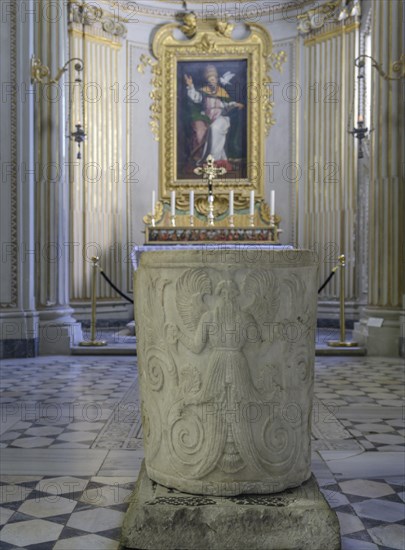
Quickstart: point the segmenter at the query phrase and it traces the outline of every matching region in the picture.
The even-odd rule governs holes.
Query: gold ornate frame
[[[216,19],[197,20],[194,14],[183,15],[183,24],[173,23],[165,25],[158,29],[154,37],[152,49],[156,62],[143,55],[138,70],[142,73],[147,65],[151,65],[153,90],[150,95],[153,101],[151,107],[151,126],[156,138],[159,142],[159,195],[162,200],[168,199],[172,190],[176,191],[177,207],[187,209],[189,200],[189,191],[194,190],[198,197],[206,193],[207,185],[201,180],[189,179],[177,179],[177,63],[185,61],[247,60],[247,175],[246,179],[229,179],[216,182],[215,193],[221,203],[231,188],[235,190],[235,205],[243,205],[248,199],[248,192],[253,189],[258,200],[264,197],[264,151],[265,137],[273,121],[269,70],[273,67],[279,70],[285,58],[284,51],[273,55],[271,38],[266,30],[258,24],[247,24],[249,34],[246,38],[239,40],[232,38],[233,25]],[[179,30],[188,38],[181,36]]]

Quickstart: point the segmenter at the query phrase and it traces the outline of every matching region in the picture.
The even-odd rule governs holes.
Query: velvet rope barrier
[[[99,270],[101,274],[108,284],[123,298],[132,304],[134,303],[133,300],[123,293],[110,279],[105,273],[101,267],[99,265]]]

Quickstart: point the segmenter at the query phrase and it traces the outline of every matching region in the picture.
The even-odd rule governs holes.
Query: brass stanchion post
[[[79,346],[104,346],[108,343],[104,340],[96,340],[96,282],[98,262],[99,258],[94,256],[90,259],[93,263],[92,268],[92,276],[91,299],[92,306],[91,313],[91,336],[89,341],[84,341],[80,342]]]
[[[340,340],[336,341],[328,341],[326,345],[333,347],[354,347],[359,346],[357,342],[350,341],[346,341],[345,324],[345,269],[346,265],[345,260],[345,255],[343,254],[339,256],[340,278]]]

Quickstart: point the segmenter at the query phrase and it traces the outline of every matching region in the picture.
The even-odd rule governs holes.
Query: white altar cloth
[[[224,252],[224,257],[232,252],[239,254],[242,259],[257,259],[261,251],[276,250],[282,250],[289,251],[296,250],[292,245],[271,245],[269,244],[241,242],[242,243],[217,243],[213,244],[207,243],[186,245],[182,244],[148,245],[134,246],[131,253],[131,259],[134,271],[138,269],[141,254],[146,251],[151,252],[157,251],[180,250],[200,250],[204,254],[208,254],[212,251],[220,250]]]

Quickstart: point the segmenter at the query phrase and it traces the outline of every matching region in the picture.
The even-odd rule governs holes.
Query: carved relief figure
[[[216,468],[230,474],[241,470],[248,465],[259,473],[271,467],[276,470],[278,465],[277,449],[280,451],[280,463],[286,466],[296,452],[294,430],[273,417],[271,424],[265,417],[259,427],[255,429],[248,415],[241,413],[251,405],[262,405],[270,395],[265,389],[256,388],[251,377],[248,361],[244,351],[247,342],[261,334],[260,323],[275,316],[279,306],[278,281],[269,272],[259,271],[248,276],[243,285],[243,293],[253,297],[253,301],[245,309],[240,306],[241,291],[233,279],[223,279],[216,284],[213,292],[213,284],[206,271],[199,269],[190,269],[177,280],[176,306],[184,325],[185,331],[173,324],[167,324],[166,329],[168,339],[173,342],[179,341],[195,354],[200,354],[207,346],[210,350],[208,364],[203,376],[203,383],[196,386],[198,390],[178,401],[169,415],[170,436],[169,445],[174,462],[186,470],[191,477],[202,478]],[[203,297],[210,297],[211,307],[206,304]],[[287,439],[289,448],[287,453],[284,445]],[[272,449],[272,458],[268,458],[270,445]]]
[[[147,475],[158,483],[182,491],[199,494],[275,493],[306,481],[311,473],[310,433],[313,386],[314,332],[316,325],[316,281],[317,267],[309,251],[299,265],[277,253],[249,262],[232,256],[225,260],[221,254],[210,255],[210,262],[201,261],[199,253],[173,255],[167,252],[146,255],[135,280],[135,311],[138,322],[138,362]]]

